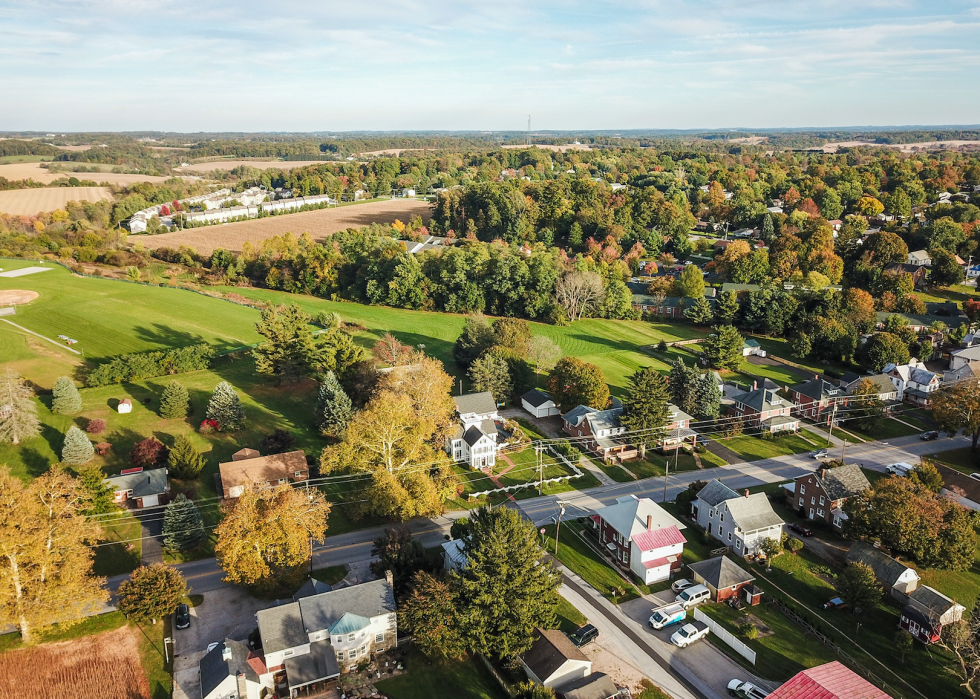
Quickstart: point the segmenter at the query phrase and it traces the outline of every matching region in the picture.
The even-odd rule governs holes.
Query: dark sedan
[[[799,523],[789,523],[789,528],[793,531],[805,537],[809,537],[812,536],[813,531]]]
[[[175,618],[175,629],[185,629],[190,627],[190,622],[189,605],[181,603],[177,607]]]
[[[924,441],[930,441],[938,439],[940,435],[938,431],[927,431],[920,435],[920,439]]]

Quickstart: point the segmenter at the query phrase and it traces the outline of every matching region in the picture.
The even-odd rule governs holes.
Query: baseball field
[[[15,190],[0,191],[0,213],[32,216],[42,212],[52,211],[63,208],[70,201],[83,201],[94,202],[104,199],[113,200],[112,191],[104,187],[52,187],[50,188],[34,188]]]

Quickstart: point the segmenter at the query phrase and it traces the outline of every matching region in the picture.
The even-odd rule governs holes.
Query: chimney
[[[224,644],[222,650],[222,660],[227,661],[232,659],[232,650]]]
[[[744,492],[744,497],[748,498],[750,496],[750,492],[749,489],[745,489]]]
[[[647,515],[647,522],[646,526],[648,531],[652,530],[653,519],[652,515]]]
[[[820,374],[814,374],[814,380],[818,380],[820,378],[819,375]]]
[[[393,575],[391,571],[386,569],[385,574],[385,578],[389,585],[393,585]]]
[[[752,390],[757,390],[758,386],[758,383],[755,379],[752,384]]]

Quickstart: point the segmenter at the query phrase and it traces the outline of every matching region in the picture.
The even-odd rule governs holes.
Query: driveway
[[[257,611],[277,605],[276,601],[254,599],[240,587],[227,586],[203,594],[205,601],[190,610],[191,622],[190,628],[181,630],[174,629],[174,699],[200,699],[199,661],[205,655],[208,643],[224,641],[225,637],[244,641],[256,626],[254,615]]]
[[[163,550],[162,546],[163,536],[163,521],[162,510],[154,509],[148,512],[140,512],[135,515],[141,524],[142,547],[141,560],[142,565],[147,565],[163,562]]]

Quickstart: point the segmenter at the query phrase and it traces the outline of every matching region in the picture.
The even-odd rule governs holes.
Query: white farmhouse
[[[713,537],[731,548],[732,552],[740,556],[757,553],[766,539],[780,540],[784,522],[773,510],[766,494],[762,492],[741,496],[716,479],[710,482],[698,493],[692,506],[698,523]]]
[[[494,467],[497,448],[497,432],[496,421],[500,419],[497,410],[497,406],[490,392],[482,392],[453,397],[457,411],[458,424],[456,429],[446,440],[445,449],[454,461],[466,463],[475,469],[488,469]]]

